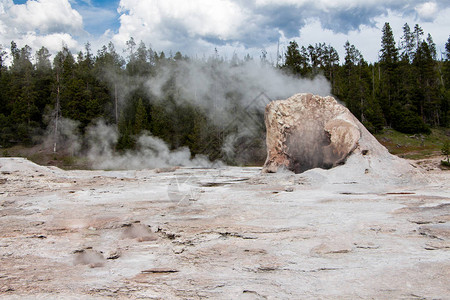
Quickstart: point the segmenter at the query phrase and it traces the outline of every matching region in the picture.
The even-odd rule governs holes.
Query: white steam
[[[198,108],[220,129],[235,128],[235,131],[225,136],[222,150],[226,159],[232,158],[239,163],[244,163],[249,156],[249,152],[240,156],[238,147],[248,147],[245,143],[255,137],[255,133],[261,141],[261,148],[264,153],[265,137],[259,135],[264,127],[262,115],[266,105],[270,100],[285,99],[296,93],[311,93],[325,96],[330,94],[331,86],[324,76],[318,76],[313,79],[302,79],[291,76],[272,66],[250,60],[246,62],[228,61],[213,58],[205,61],[195,60],[172,61],[163,66],[158,66],[155,71],[156,75],[147,77],[121,75],[105,70],[104,74],[114,88],[121,109],[127,105],[126,101],[134,91],[143,86],[152,101],[164,101],[167,86],[171,86],[173,99],[177,105],[190,104]],[[99,121],[87,128],[85,144],[89,147],[85,153],[95,169],[131,169],[154,168],[172,166],[194,166],[207,167],[213,165],[206,157],[198,155],[192,159],[190,150],[185,147],[171,151],[163,140],[153,136],[148,131],[136,138],[136,149],[120,152],[115,150],[119,137],[117,125],[108,125],[103,121]],[[80,147],[80,139],[76,133],[76,125],[68,123],[65,127],[69,132],[61,133],[72,143],[76,152]],[[263,100],[257,98],[261,94],[265,95]],[[255,112],[260,114],[257,118],[252,117]]]
[[[92,164],[92,167],[96,169],[134,169],[157,168],[172,166],[195,166],[210,167],[215,163],[209,161],[206,157],[198,156],[191,159],[191,155],[190,150],[186,147],[171,151],[165,143],[159,138],[152,136],[148,133],[144,133],[138,137],[136,150],[130,150],[120,154],[113,149],[117,143],[119,136],[118,132],[115,126],[107,125],[103,121],[99,121],[94,125],[89,127],[87,131],[87,136],[89,147],[87,157]]]
[[[187,102],[203,109],[214,123],[223,127],[234,120],[235,116],[233,109],[237,102],[242,107],[251,107],[263,111],[265,106],[253,101],[259,94],[264,93],[273,100],[280,99],[285,99],[297,93],[306,92],[323,96],[330,95],[331,86],[324,76],[318,76],[313,79],[301,79],[288,75],[282,71],[264,63],[259,63],[252,60],[235,64],[215,59],[207,61],[178,61],[175,67],[160,70],[157,77],[147,79],[146,86],[149,92],[158,96],[163,95],[163,88],[168,80],[173,79],[178,97],[174,100],[181,102]]]
[[[81,148],[82,140],[78,131],[78,128],[80,124],[78,121],[71,120],[66,118],[60,117],[57,122],[59,123],[55,127],[55,119],[51,119],[48,126],[43,142],[45,148],[53,148],[58,151],[63,150],[70,155],[74,155],[78,154]],[[55,134],[56,129],[57,133]]]

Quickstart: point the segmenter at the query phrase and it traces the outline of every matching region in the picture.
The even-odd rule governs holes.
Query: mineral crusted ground
[[[68,171],[38,166],[23,159],[0,159],[0,298],[9,299],[63,298],[76,299],[116,298],[121,299],[196,299],[203,298],[226,299],[448,299],[450,294],[450,174],[427,165],[427,171],[416,165],[414,174],[404,174],[398,169],[398,178],[364,171],[366,166],[355,169],[352,163],[329,170],[312,170],[296,175],[291,173],[261,174],[261,168],[193,169],[187,168],[133,171]]]

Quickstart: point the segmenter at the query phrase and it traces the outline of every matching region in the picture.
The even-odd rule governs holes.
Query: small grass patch
[[[428,157],[441,155],[441,149],[445,141],[449,139],[450,129],[446,128],[437,128],[432,130],[431,134],[428,135],[424,134],[407,134],[401,133],[392,129],[385,129],[382,133],[374,135],[381,144],[382,144],[393,154],[403,158],[414,159],[423,159]]]

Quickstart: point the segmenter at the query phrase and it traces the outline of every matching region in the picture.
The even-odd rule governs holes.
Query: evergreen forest
[[[379,59],[375,62],[367,62],[360,51],[348,41],[344,46],[346,57],[340,58],[335,48],[328,44],[302,45],[295,41],[290,42],[285,52],[277,57],[276,62],[269,62],[264,49],[258,58],[250,57],[225,59],[217,53],[207,58],[188,57],[179,52],[166,54],[147,47],[144,42],[136,43],[132,37],[126,44],[126,50],[119,54],[112,42],[93,53],[88,42],[80,53],[73,53],[65,46],[53,57],[44,46],[36,51],[28,46],[20,48],[12,40],[9,54],[0,47],[0,147],[7,148],[16,145],[32,146],[43,142],[42,136],[65,135],[63,127],[58,128],[59,120],[72,120],[76,132],[81,136],[87,135],[90,126],[100,120],[116,128],[119,137],[113,147],[118,153],[136,148],[139,135],[146,132],[164,141],[170,149],[188,147],[192,155],[205,154],[212,160],[219,158],[223,159],[224,145],[227,137],[238,129],[218,126],[208,111],[190,101],[179,101],[179,97],[189,97],[179,92],[176,82],[179,65],[194,61],[201,61],[201,68],[216,68],[220,64],[232,68],[252,61],[280,71],[292,77],[312,79],[322,76],[327,79],[331,87],[331,93],[348,107],[351,112],[374,134],[388,127],[407,134],[429,133],[432,128],[450,127],[450,36],[447,42],[444,53],[438,53],[431,35],[425,35],[421,27],[417,24],[411,29],[407,23],[403,27],[403,33],[398,43],[388,22],[382,29],[382,41],[374,41],[374,47],[379,47]],[[244,108],[240,93],[228,92],[225,100],[234,103],[233,110],[237,115]],[[160,92],[151,93],[146,83],[148,78],[161,78]],[[53,152],[62,151],[63,143],[51,145]],[[227,82],[226,75],[216,71],[220,81]],[[80,152],[88,146],[81,142]],[[230,159],[227,163],[240,163]],[[206,103],[214,99],[203,99]],[[7,57],[11,63],[6,65]]]

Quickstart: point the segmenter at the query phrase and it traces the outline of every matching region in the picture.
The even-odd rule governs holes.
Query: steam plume
[[[155,168],[174,166],[200,166],[207,167],[212,165],[213,163],[203,156],[197,156],[192,160],[189,148],[185,147],[171,151],[165,143],[159,138],[152,136],[148,132],[144,133],[138,137],[136,150],[129,150],[121,154],[113,150],[119,138],[117,130],[114,126],[108,125],[101,120],[94,125],[88,128],[87,136],[89,147],[87,155],[92,164],[92,167],[96,169],[132,169]]]
[[[231,124],[238,130],[225,137],[223,151],[225,155],[236,155],[236,142],[244,140],[256,132],[260,132],[264,122],[248,122],[249,117],[235,118],[240,114],[249,112],[262,114],[267,103],[255,100],[256,96],[263,93],[272,99],[283,99],[300,92],[307,92],[325,96],[330,94],[330,85],[323,76],[318,76],[313,79],[300,79],[287,75],[282,71],[271,66],[253,61],[241,62],[232,61],[228,62],[214,58],[207,60],[185,60],[173,62],[156,68],[156,75],[145,78],[137,76],[129,76],[105,73],[113,86],[118,88],[122,107],[127,105],[126,101],[135,90],[143,87],[151,101],[162,101],[164,94],[164,88],[169,81],[175,88],[174,101],[178,104],[190,104],[202,110],[212,123],[221,128],[225,128]],[[88,146],[87,156],[94,168],[123,169],[133,169],[163,167],[176,165],[187,166],[208,166],[212,163],[203,156],[198,156],[192,159],[190,150],[185,147],[171,151],[164,141],[154,136],[149,132],[145,132],[136,138],[137,144],[136,150],[130,150],[120,154],[114,150],[119,137],[116,125],[107,125],[101,120],[89,127],[85,136]],[[72,139],[79,146],[79,139]]]

